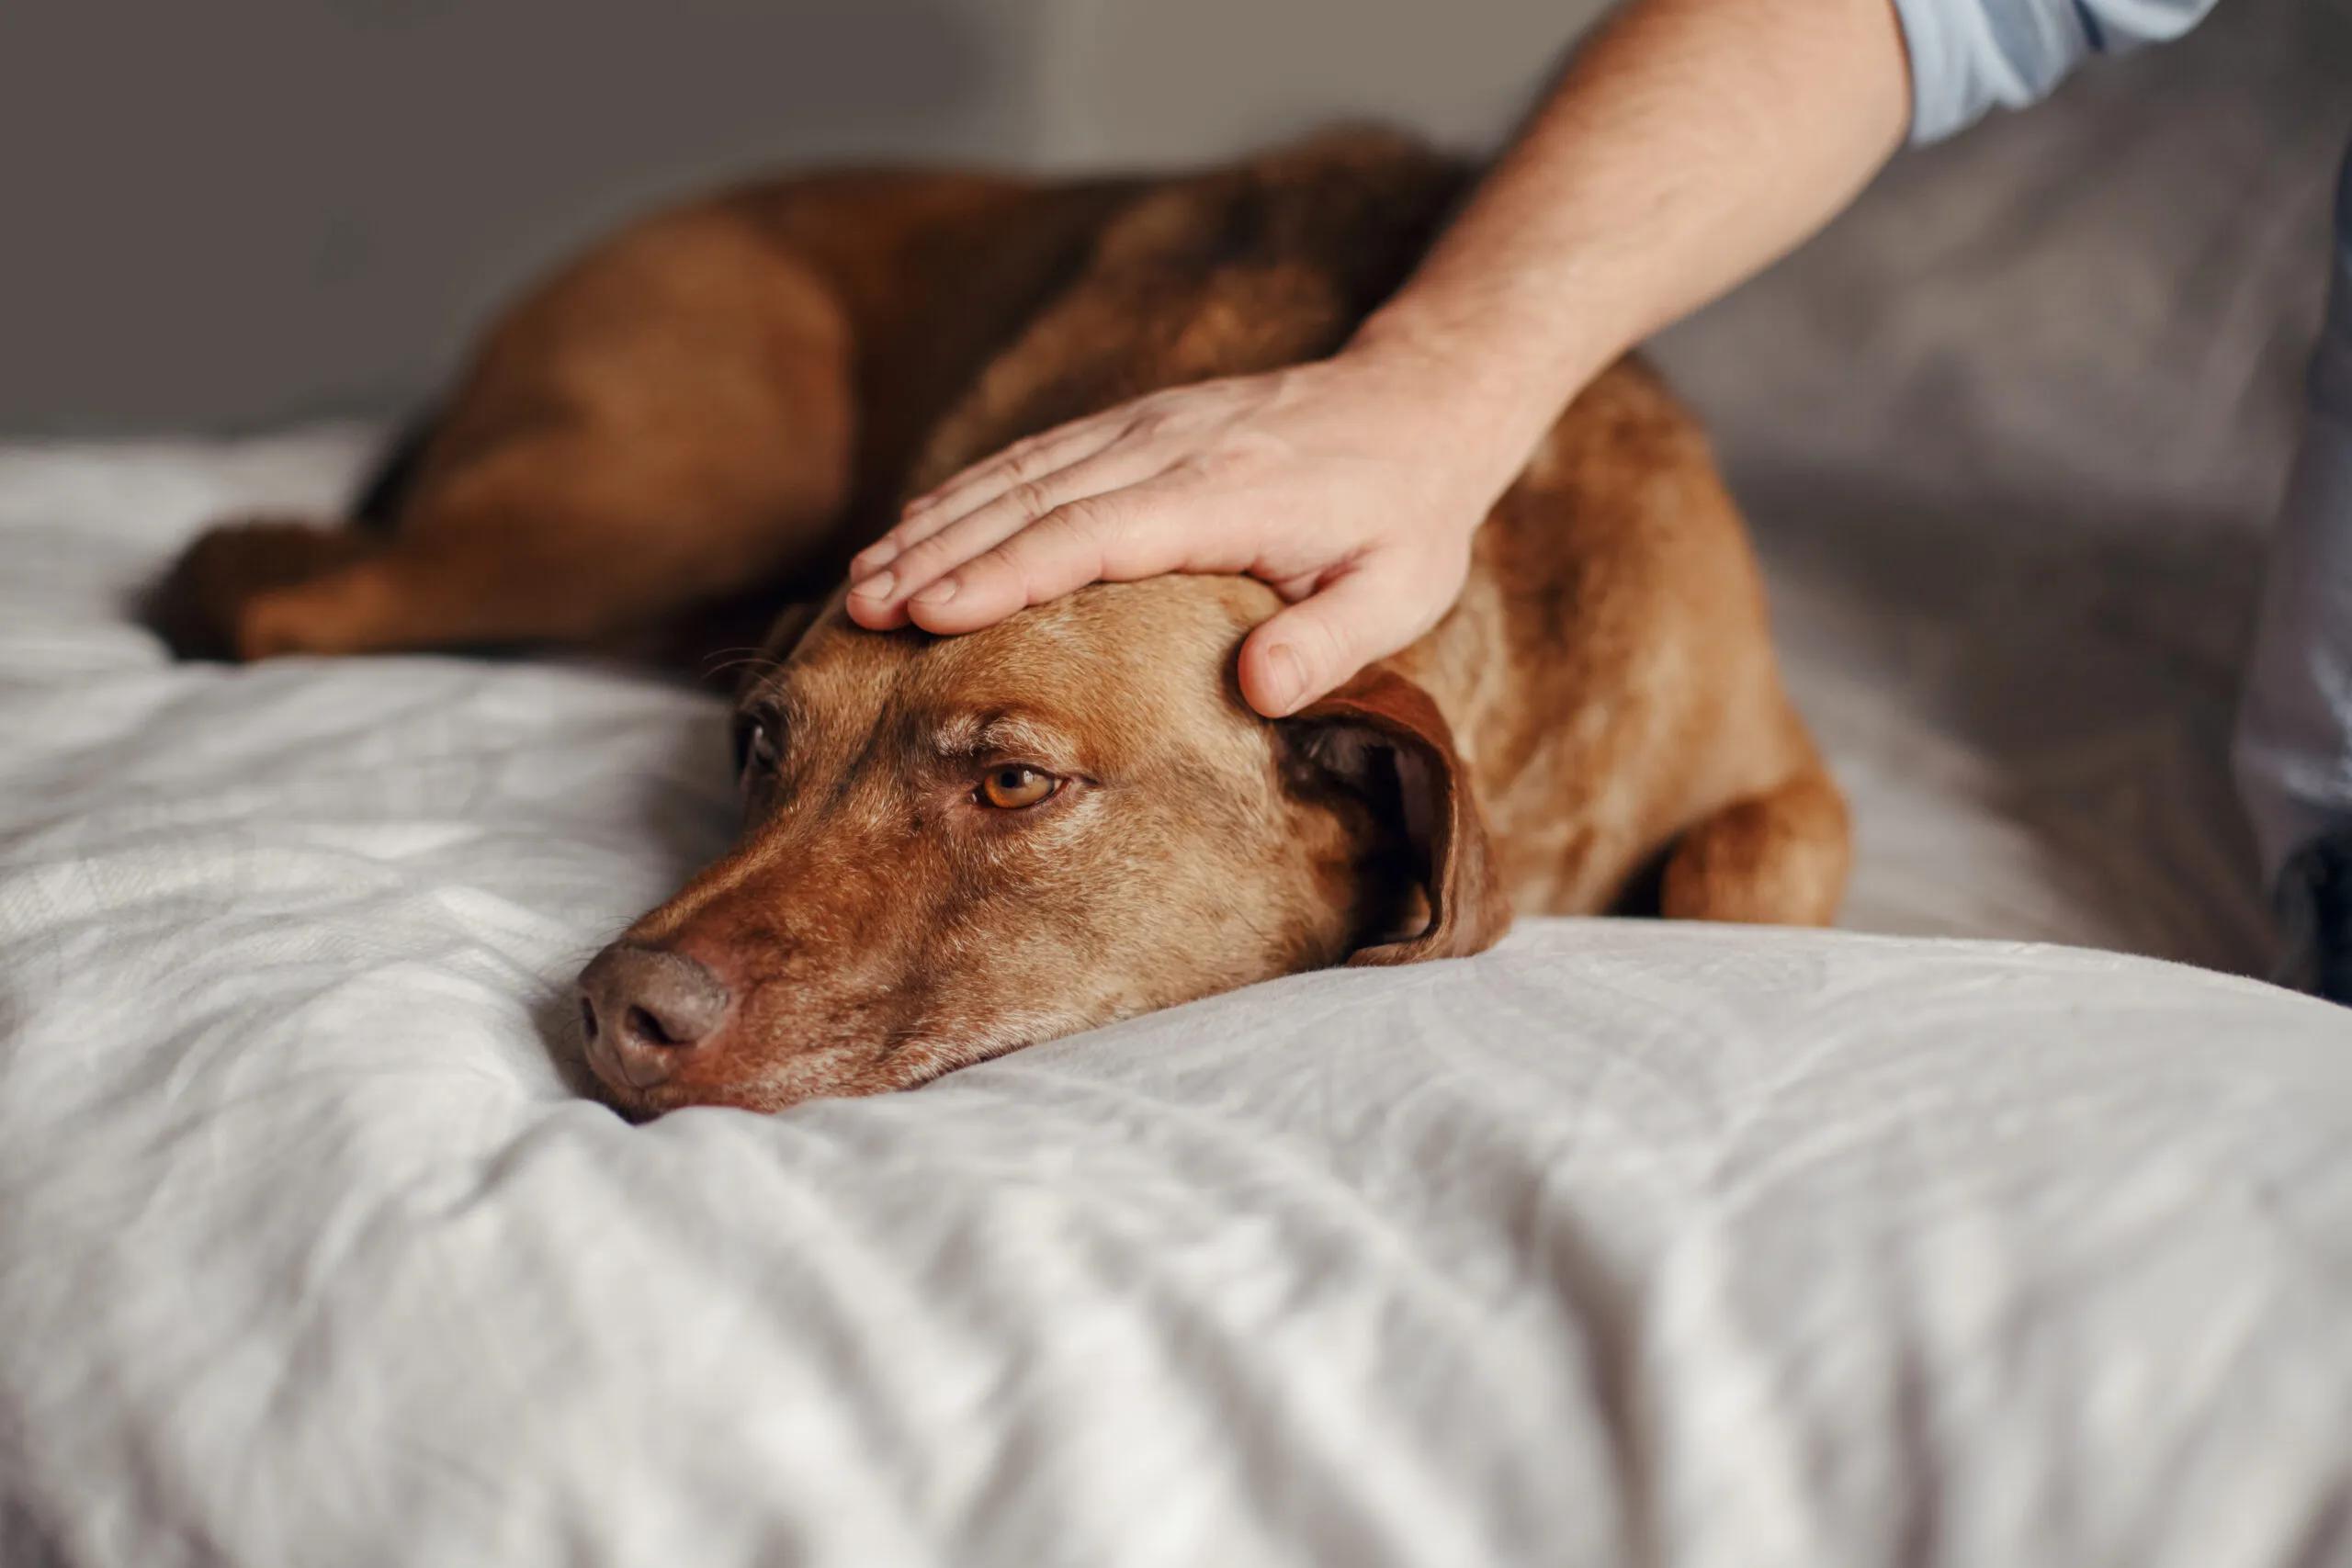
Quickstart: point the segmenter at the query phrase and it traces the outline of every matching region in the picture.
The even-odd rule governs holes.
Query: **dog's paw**
[[[246,633],[247,612],[258,595],[307,582],[345,568],[375,552],[377,541],[345,527],[302,519],[266,517],[220,525],[198,538],[146,595],[141,617],[181,660],[242,660],[285,649],[275,647],[257,649]]]

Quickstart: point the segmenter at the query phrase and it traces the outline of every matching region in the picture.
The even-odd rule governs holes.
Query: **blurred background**
[[[1492,144],[1605,5],[1589,0],[8,0],[0,6],[0,435],[259,432],[324,415],[382,416],[414,408],[451,371],[469,335],[526,279],[633,211],[755,170],[840,159],[965,161],[1055,170],[1213,160],[1336,118],[1381,118],[1465,148]],[[1797,257],[1661,345],[1668,367],[1704,410],[1743,483],[1840,472],[1941,499],[1956,488],[1996,503],[2250,519],[2267,513],[2297,417],[2296,381],[2319,308],[2330,175],[2352,113],[2352,0],[2228,0],[2187,42],[2086,69],[2050,104],[1903,158],[1851,215]]]
[[[850,159],[966,161],[1057,170],[1213,160],[1336,118],[1382,118],[1466,148],[1492,144],[1600,12],[1602,0],[6,0],[0,30],[0,435],[256,431],[324,414],[387,414],[413,407],[450,372],[470,333],[526,278],[631,212],[737,175],[797,163]],[[1739,468],[1883,469],[1890,445],[1908,443],[1905,476],[2174,513],[2259,513],[2283,460],[2324,265],[2326,186],[2352,108],[2352,0],[2228,0],[2188,42],[2084,71],[2049,105],[1905,159],[1826,240],[1664,345]]]
[[[639,207],[747,172],[821,158],[959,160],[1050,168],[1211,159],[1340,115],[1378,115],[1464,145],[1490,141],[1600,4],[1592,0],[6,0],[0,29],[0,433],[249,429],[321,412],[367,412],[410,403],[446,373],[469,330],[521,280]]]

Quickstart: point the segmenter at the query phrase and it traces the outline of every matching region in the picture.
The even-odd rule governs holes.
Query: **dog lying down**
[[[1295,971],[1475,954],[1502,936],[1514,912],[1595,912],[1642,905],[1673,918],[1820,924],[1833,916],[1849,860],[1845,806],[1780,684],[1752,552],[1693,423],[1642,365],[1621,362],[1569,406],[1479,533],[1460,604],[1419,642],[1289,720],[1262,721],[1238,694],[1237,647],[1279,601],[1254,580],[1191,576],[1095,586],[961,637],[857,629],[842,610],[845,562],[892,521],[898,502],[1023,435],[1158,388],[1327,355],[1405,275],[1470,174],[1401,138],[1350,131],[1184,178],[1049,185],[963,173],[827,172],[745,187],[644,220],[594,248],[503,316],[424,437],[347,528],[270,519],[220,527],[195,543],[156,594],[156,621],[185,656],[243,658],[490,645],[569,645],[690,661],[731,639],[747,611],[775,622],[735,700],[745,825],[739,843],[597,956],[580,977],[582,1046],[609,1102],[636,1116],[701,1102],[773,1110],[811,1098],[903,1089],[1022,1045]]]

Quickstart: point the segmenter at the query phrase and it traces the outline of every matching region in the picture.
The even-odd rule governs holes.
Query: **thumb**
[[[1351,679],[1368,662],[1394,652],[1411,641],[1422,626],[1421,607],[1408,584],[1385,574],[1361,570],[1341,577],[1316,594],[1278,613],[1256,628],[1241,649],[1238,674],[1243,695],[1252,707],[1267,717],[1284,717]]]

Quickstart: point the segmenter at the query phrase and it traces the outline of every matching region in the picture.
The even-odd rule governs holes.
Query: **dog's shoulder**
[[[1141,188],[1107,218],[1074,276],[1039,310],[935,432],[912,473],[921,489],[1018,438],[1155,390],[1214,378],[1271,370],[1330,355],[1409,272],[1472,179],[1470,165],[1396,133],[1348,129],[1326,133],[1227,167],[1169,177]]]
[[[1287,271],[1329,289],[1339,310],[1352,316],[1367,312],[1399,284],[1471,184],[1473,166],[1400,132],[1341,127],[1224,168],[1169,179],[1137,200],[1104,230],[1092,269],[1099,275],[1144,275],[1197,290],[1222,276]]]

